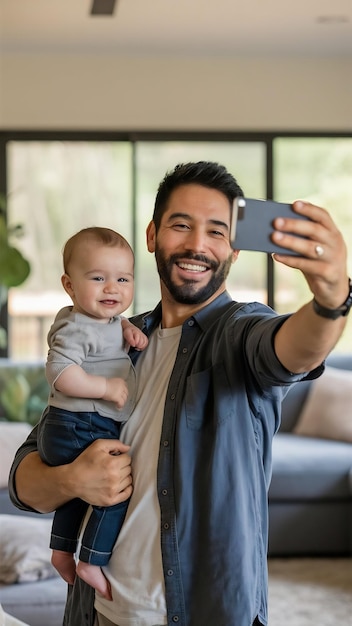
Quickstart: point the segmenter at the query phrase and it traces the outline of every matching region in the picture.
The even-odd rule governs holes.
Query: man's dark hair
[[[171,193],[177,188],[183,185],[192,184],[196,184],[220,191],[228,198],[230,208],[235,197],[243,196],[243,192],[236,180],[227,170],[224,166],[214,162],[198,161],[200,162],[192,162],[176,165],[173,171],[167,172],[158,189],[155,201],[153,216],[153,220],[157,231],[159,229],[163,213],[165,212]]]

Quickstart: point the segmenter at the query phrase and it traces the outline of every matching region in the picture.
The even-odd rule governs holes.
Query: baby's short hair
[[[82,229],[69,238],[66,242],[63,249],[63,260],[64,272],[68,274],[68,267],[72,257],[75,248],[77,244],[83,241],[89,241],[108,246],[129,249],[134,257],[133,251],[127,240],[119,233],[109,228],[93,226]]]

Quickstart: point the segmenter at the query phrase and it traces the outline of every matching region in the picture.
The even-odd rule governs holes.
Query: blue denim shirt
[[[240,304],[232,301],[227,291],[184,322],[179,346],[167,393],[160,445],[157,483],[161,514],[161,543],[169,626],[251,626],[257,615],[263,625],[267,625],[267,561],[268,515],[267,496],[271,475],[271,442],[280,422],[280,408],[283,397],[290,384],[305,377],[291,374],[279,362],[273,349],[273,337],[287,316],[277,316],[269,307],[258,303]],[[93,591],[77,578],[74,588],[69,590],[65,626],[93,626]],[[153,312],[133,319],[149,336],[161,320],[160,303]],[[15,467],[26,452],[35,449],[35,432],[29,442],[17,454]],[[21,505],[12,487],[12,497],[17,507]],[[308,375],[315,378],[323,369],[319,368]]]

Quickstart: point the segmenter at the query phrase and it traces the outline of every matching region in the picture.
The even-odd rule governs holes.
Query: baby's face
[[[132,252],[129,248],[107,246],[90,242],[84,242],[79,245],[71,260],[69,268],[69,274],[64,274],[62,282],[65,289],[72,299],[75,311],[85,314],[102,322],[106,322],[111,318],[124,312],[132,303],[134,288],[134,260]]]

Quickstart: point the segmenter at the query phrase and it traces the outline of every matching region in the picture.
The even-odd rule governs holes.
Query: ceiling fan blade
[[[91,11],[91,15],[112,15],[114,12],[115,7],[116,3],[116,0],[93,0],[92,3]]]

